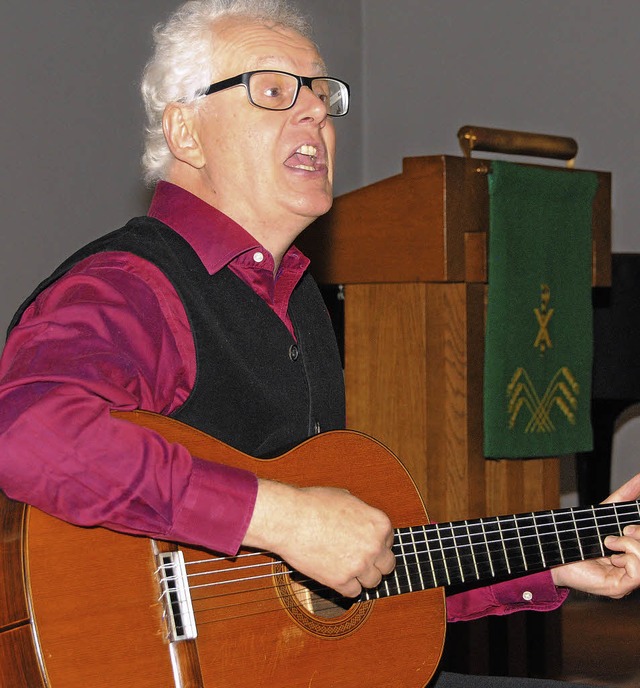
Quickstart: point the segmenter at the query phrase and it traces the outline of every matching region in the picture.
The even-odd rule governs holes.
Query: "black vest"
[[[174,286],[184,305],[194,339],[197,363],[195,385],[188,399],[172,416],[253,456],[270,457],[284,452],[315,433],[345,427],[344,386],[340,359],[329,315],[314,280],[306,272],[292,294],[289,309],[297,341],[291,335],[280,319],[258,295],[227,267],[211,276],[190,245],[166,225],[147,216],[131,220],[126,226],[90,243],[66,260],[49,278],[42,282],[20,308],[9,326],[10,331],[37,295],[81,260],[93,254],[106,251],[123,251],[134,254],[158,266]]]

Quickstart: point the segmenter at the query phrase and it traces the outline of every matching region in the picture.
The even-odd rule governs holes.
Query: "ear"
[[[168,147],[175,158],[195,168],[199,169],[203,167],[205,163],[204,154],[199,140],[194,109],[192,106],[181,103],[170,103],[165,109],[163,116],[163,130]]]

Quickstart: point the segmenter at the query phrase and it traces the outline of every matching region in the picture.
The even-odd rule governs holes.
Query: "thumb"
[[[605,503],[627,501],[638,499],[640,495],[640,473],[638,473],[614,492],[604,501]]]

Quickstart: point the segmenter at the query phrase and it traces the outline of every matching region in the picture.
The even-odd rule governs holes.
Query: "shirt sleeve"
[[[550,572],[546,571],[541,573],[525,576],[508,581],[454,594],[447,597],[447,619],[451,622],[474,620],[489,615],[505,615],[520,611],[551,611],[560,607],[568,595],[568,590],[555,587]]]
[[[10,334],[0,362],[0,487],[9,496],[77,525],[104,526],[114,530],[179,541],[230,554],[237,552],[248,526],[257,494],[257,479],[253,474],[191,456],[183,446],[168,443],[156,433],[112,416],[109,411],[143,409],[169,415],[188,397],[193,381],[195,361],[193,345],[182,303],[165,276],[154,265],[128,254],[104,253],[84,260],[37,297]]]

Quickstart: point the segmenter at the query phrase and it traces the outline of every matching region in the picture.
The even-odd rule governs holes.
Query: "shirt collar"
[[[222,212],[181,187],[165,181],[160,181],[157,185],[148,213],[149,216],[159,220],[170,227],[190,244],[210,274],[214,274],[235,259],[251,251],[267,252],[265,248],[243,228]],[[306,268],[309,260],[293,247],[288,250],[283,259],[283,266],[294,261],[299,268]]]

